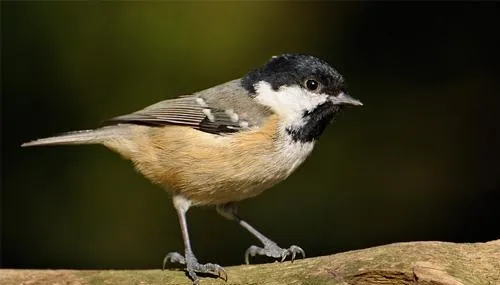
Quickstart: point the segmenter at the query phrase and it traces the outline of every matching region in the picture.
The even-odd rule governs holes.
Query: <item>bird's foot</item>
[[[186,258],[177,252],[173,252],[166,255],[163,261],[163,269],[165,269],[167,262],[178,263],[186,265],[186,271],[189,276],[193,281],[193,284],[199,284],[200,279],[196,273],[207,274],[216,276],[226,281],[227,281],[227,274],[223,267],[217,264],[209,263],[204,264],[200,264],[194,256],[195,255],[187,255]]]
[[[262,255],[275,258],[281,258],[279,262],[283,262],[287,257],[287,256],[291,255],[291,261],[293,262],[297,254],[301,254],[303,259],[305,257],[305,253],[303,249],[298,246],[294,245],[290,246],[287,250],[280,247],[274,242],[265,243],[264,248],[253,245],[249,247],[245,253],[245,260],[246,264],[249,264],[249,256]]]

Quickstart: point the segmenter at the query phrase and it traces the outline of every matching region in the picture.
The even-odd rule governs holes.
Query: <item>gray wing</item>
[[[162,101],[152,105],[133,113],[113,118],[107,122],[114,123],[123,123],[147,125],[153,126],[176,125],[188,126],[205,132],[217,134],[230,133],[261,126],[263,122],[272,112],[268,108],[256,103],[240,85],[240,80],[237,79],[194,94],[172,99]]]

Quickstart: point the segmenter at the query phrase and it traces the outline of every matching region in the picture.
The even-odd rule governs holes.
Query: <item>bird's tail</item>
[[[108,126],[96,129],[76,131],[64,133],[56,136],[34,140],[30,142],[23,143],[21,146],[24,147],[34,146],[53,145],[63,145],[86,144],[104,144],[108,141],[118,136],[123,133],[123,128],[119,125],[114,126]]]

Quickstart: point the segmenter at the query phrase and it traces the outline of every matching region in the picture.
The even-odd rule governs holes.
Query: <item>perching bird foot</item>
[[[290,246],[287,250],[280,247],[274,242],[270,242],[265,244],[264,248],[253,245],[249,247],[245,253],[245,263],[249,265],[249,256],[262,255],[275,258],[281,258],[280,262],[282,262],[287,258],[290,254],[292,263],[299,252],[302,256],[302,258],[305,258],[305,253],[303,249],[298,246],[294,245]]]
[[[163,261],[163,268],[164,270],[167,262],[186,264],[186,271],[189,276],[193,281],[195,285],[199,284],[200,279],[197,274],[197,273],[214,275],[226,281],[227,281],[227,274],[223,267],[217,264],[209,263],[204,264],[200,264],[197,260],[193,255],[188,255],[187,258],[176,252],[173,252],[166,255]]]

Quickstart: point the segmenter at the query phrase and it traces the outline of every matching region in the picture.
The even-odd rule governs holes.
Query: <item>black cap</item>
[[[322,86],[321,93],[337,96],[340,92],[348,93],[346,84],[342,75],[325,61],[310,55],[302,54],[292,53],[273,57],[264,65],[251,71],[242,78],[242,85],[250,94],[255,94],[255,84],[261,81],[269,83],[274,90],[278,90],[282,86],[288,86],[297,85],[302,86],[306,80],[311,79],[318,81]]]

